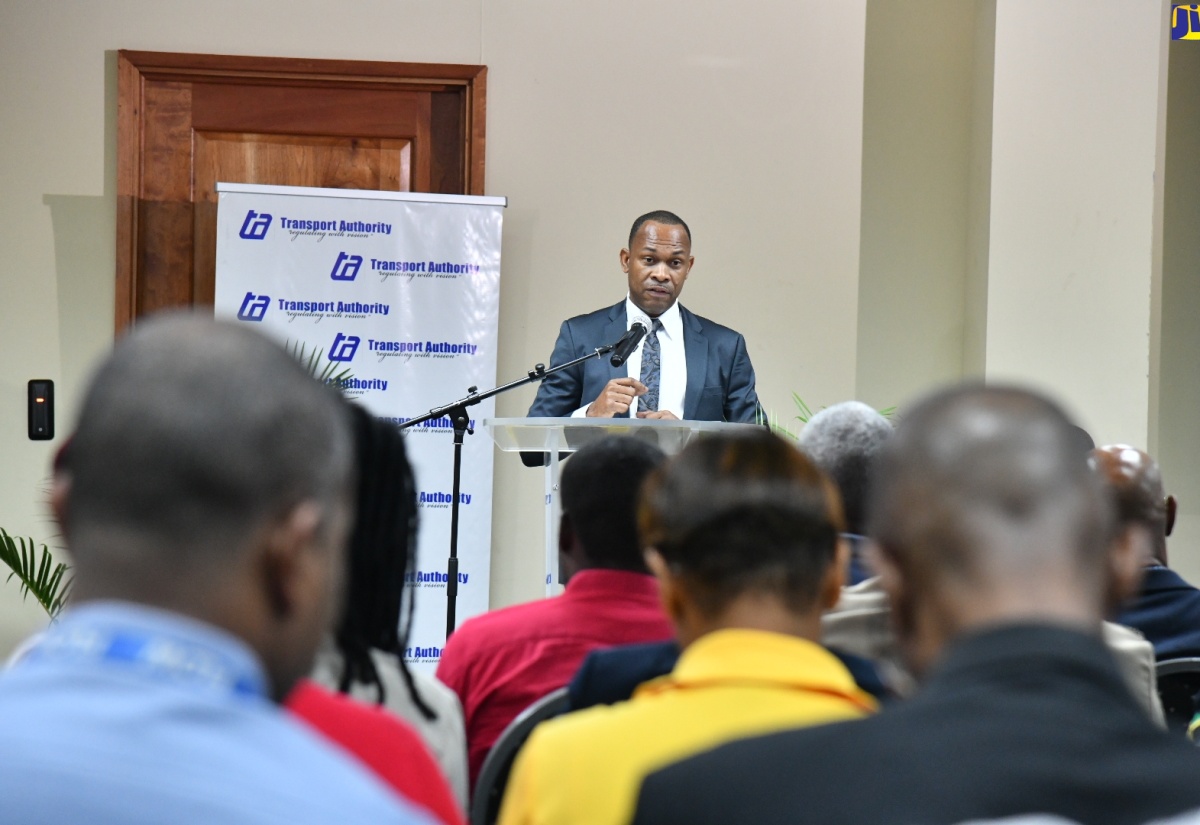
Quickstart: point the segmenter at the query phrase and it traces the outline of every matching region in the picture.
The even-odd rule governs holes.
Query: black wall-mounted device
[[[50,380],[35,380],[28,381],[28,435],[31,440],[51,440],[54,436],[54,383]]]

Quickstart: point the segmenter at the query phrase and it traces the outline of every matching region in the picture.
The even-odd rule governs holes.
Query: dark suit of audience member
[[[629,699],[640,684],[667,674],[674,668],[680,653],[679,644],[674,641],[620,646],[605,650],[594,651],[588,655],[568,686],[569,709],[574,711],[600,704],[612,704]],[[896,698],[885,684],[872,662],[865,658],[830,649],[830,653],[837,657],[851,674],[859,688],[868,693],[881,703]]]
[[[620,263],[628,282],[628,298],[615,305],[563,321],[549,363],[557,366],[620,340],[637,319],[649,330],[626,364],[613,368],[608,357],[591,359],[545,378],[527,414],[532,417],[563,417],[585,414],[590,417],[629,416],[713,421],[754,422],[759,410],[754,372],[742,334],[693,313],[676,303],[694,262],[689,227],[677,216],[664,210],[640,215],[631,228],[628,248],[620,251]]]
[[[911,409],[880,457],[869,521],[899,640],[914,673],[927,682],[917,695],[872,719],[745,740],[664,769],[644,782],[635,823],[684,823],[917,823],[935,825],[1042,812],[1094,825],[1132,825],[1200,808],[1200,755],[1187,743],[1154,728],[1131,697],[1100,637],[1101,617],[1136,588],[1141,563],[1134,546],[1120,539],[1111,502],[1080,451],[1073,449],[1071,425],[1059,408],[1036,395],[1013,389],[967,387],[940,393]]]
[[[1172,570],[1162,565],[1147,566],[1140,591],[1125,607],[1115,621],[1140,630],[1154,647],[1157,659],[1162,660],[1190,657],[1200,657],[1200,591]]]
[[[1157,462],[1145,452],[1126,445],[1113,445],[1096,449],[1091,460],[1116,495],[1121,525],[1128,530],[1137,531],[1135,538],[1145,546],[1145,575],[1138,593],[1123,608],[1116,621],[1141,631],[1154,647],[1157,659],[1162,660],[1186,657],[1200,657],[1200,592],[1168,567],[1166,540],[1173,530],[1177,511],[1176,498],[1165,494],[1161,471]]]

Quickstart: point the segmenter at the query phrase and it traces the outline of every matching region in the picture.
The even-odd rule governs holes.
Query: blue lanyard
[[[61,625],[50,631],[28,654],[28,661],[56,661],[101,662],[128,667],[147,677],[166,682],[185,683],[246,696],[266,696],[265,686],[257,673],[248,671],[244,664],[208,645],[163,634],[129,629],[116,629]]]

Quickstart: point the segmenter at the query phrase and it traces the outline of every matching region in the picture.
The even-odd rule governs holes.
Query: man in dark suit
[[[689,228],[677,215],[659,210],[639,217],[633,224],[627,249],[620,250],[620,262],[628,280],[629,297],[616,305],[564,321],[549,362],[559,365],[619,340],[639,319],[649,333],[623,366],[613,367],[608,359],[593,359],[545,378],[527,415],[534,417],[608,417],[634,415],[638,417],[747,422],[754,422],[758,409],[754,373],[742,334],[683,309],[677,301],[694,261]]]
[[[1153,645],[1157,660],[1200,656],[1200,591],[1168,567],[1166,540],[1174,526],[1177,508],[1175,497],[1165,494],[1161,470],[1157,462],[1145,452],[1126,445],[1111,445],[1093,450],[1092,463],[1117,496],[1119,520],[1123,528],[1138,530],[1146,546],[1144,557],[1145,575],[1138,593],[1123,609],[1115,620],[1142,632]]]
[[[875,478],[868,520],[899,641],[914,672],[928,679],[917,695],[871,719],[750,739],[725,746],[650,775],[642,787],[635,823],[918,823],[935,825],[1044,812],[1091,825],[1132,825],[1200,808],[1200,755],[1186,741],[1156,729],[1136,705],[1100,637],[1101,618],[1136,587],[1141,565],[1135,546],[1118,539],[1112,500],[1073,442],[1070,422],[1052,402],[1018,389],[967,387],[940,393],[912,408],[884,449]]]

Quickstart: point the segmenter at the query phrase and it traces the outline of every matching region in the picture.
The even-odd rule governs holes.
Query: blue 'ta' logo
[[[270,302],[269,295],[256,295],[251,292],[247,292],[236,317],[240,320],[245,321],[261,322],[264,318]]]
[[[264,239],[272,220],[272,215],[265,213],[257,213],[253,210],[249,210],[239,233],[239,236],[244,239],[255,240],[260,240]]]
[[[351,255],[345,252],[340,252],[331,273],[331,279],[337,281],[354,281],[358,274],[363,262],[362,256],[358,255]]]
[[[347,362],[352,361],[361,342],[360,336],[348,336],[338,332],[330,348],[328,357],[330,361]]]

